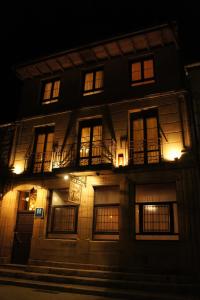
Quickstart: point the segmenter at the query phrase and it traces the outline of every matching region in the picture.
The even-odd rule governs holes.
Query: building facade
[[[11,152],[10,161],[14,168],[12,187],[4,196],[2,200],[0,222],[0,260],[4,263],[23,263],[36,264],[52,262],[114,266],[120,269],[148,269],[160,272],[169,272],[173,273],[192,272],[197,266],[198,248],[196,247],[198,216],[196,209],[198,201],[198,178],[193,147],[190,116],[188,112],[188,93],[183,79],[184,71],[181,67],[175,29],[167,25],[157,27],[125,35],[53,55],[18,66],[16,72],[23,82],[23,87],[19,118],[15,128],[15,141]]]

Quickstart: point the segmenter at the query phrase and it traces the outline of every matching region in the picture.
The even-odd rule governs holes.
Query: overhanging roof
[[[55,72],[63,71],[70,68],[74,68],[96,62],[99,63],[114,57],[137,53],[146,50],[150,50],[156,47],[162,47],[171,43],[173,43],[177,45],[176,34],[173,28],[167,24],[163,25],[117,37],[99,42],[89,44],[85,46],[58,53],[38,59],[16,67],[16,72],[18,77],[23,80],[30,78],[52,74]]]

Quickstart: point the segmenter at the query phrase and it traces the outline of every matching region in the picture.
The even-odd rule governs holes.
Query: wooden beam
[[[118,48],[121,55],[121,56],[125,56],[124,55],[123,51],[118,41],[116,41],[116,44]]]
[[[53,72],[53,71],[51,67],[50,66],[47,61],[43,62],[46,64],[49,69],[52,74]]]
[[[60,62],[57,60],[59,59],[55,59],[55,60],[60,67],[63,72],[64,72],[64,69]]]

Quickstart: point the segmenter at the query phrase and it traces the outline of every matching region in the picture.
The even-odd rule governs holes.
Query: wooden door
[[[26,211],[22,212],[18,212],[14,236],[13,248],[12,257],[12,263],[19,264],[26,264],[28,261],[31,243],[32,233],[33,229],[34,213],[33,211]]]

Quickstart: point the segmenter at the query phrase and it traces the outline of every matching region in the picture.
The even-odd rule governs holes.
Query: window
[[[50,81],[44,82],[42,90],[42,104],[48,104],[53,103],[58,101],[60,89],[60,81],[59,79],[55,79]]]
[[[75,234],[77,231],[78,207],[78,205],[72,204],[74,203],[68,201],[69,196],[69,192],[68,189],[56,189],[52,191],[52,192],[49,215],[48,228],[49,235],[50,234]]]
[[[32,161],[32,169],[33,173],[36,173],[47,172],[51,171],[52,165],[52,153],[53,143],[54,129],[55,128],[49,126],[45,127],[37,128],[35,134],[35,139],[33,148]]]
[[[103,88],[103,70],[96,70],[94,71],[93,71],[85,73],[84,77],[84,81],[83,94],[84,96],[98,93],[102,92]]]
[[[93,230],[95,239],[110,239],[114,240],[118,239],[119,231],[119,187],[115,186],[104,186],[100,187],[95,187],[94,190],[94,228]]]
[[[94,120],[84,121],[80,122],[79,127],[78,148],[78,161],[80,166],[91,165],[100,164],[102,159],[102,120],[100,119],[92,119]]]
[[[145,110],[135,113],[131,114],[130,119],[131,124],[130,125],[130,163],[135,165],[148,164],[159,163],[161,158],[160,151],[160,142],[158,122],[158,114],[157,109],[152,109],[150,110]]]
[[[111,205],[106,205],[102,206],[95,206],[95,233],[118,233],[119,230],[118,226],[119,222],[119,207],[117,206]]]
[[[135,221],[136,219],[136,238],[141,239],[155,239],[155,237],[159,239],[160,236],[166,236],[165,239],[178,239],[178,219],[177,212],[176,189],[174,183],[167,183],[165,184],[157,184],[137,185],[136,188]]]
[[[36,191],[33,187],[31,190],[25,191],[19,191],[18,211],[33,211],[35,210],[35,206],[37,195],[37,189]]]
[[[131,85],[134,86],[138,85],[151,83],[155,82],[154,66],[154,62],[152,58],[147,58],[142,60],[133,62],[131,64]]]

